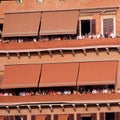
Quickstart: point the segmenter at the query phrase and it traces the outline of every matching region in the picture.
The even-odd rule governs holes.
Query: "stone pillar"
[[[28,114],[27,116],[27,120],[31,120],[31,115]]]
[[[51,120],[54,120],[54,114],[51,114]]]
[[[97,112],[97,119],[95,120],[100,120],[100,114],[101,113]]]
[[[74,114],[74,120],[77,120],[77,114]]]

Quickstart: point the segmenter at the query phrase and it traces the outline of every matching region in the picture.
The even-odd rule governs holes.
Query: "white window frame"
[[[81,32],[81,21],[84,20],[92,20],[94,18],[90,16],[85,16],[83,17],[79,17],[79,35],[81,36],[82,35]]]
[[[116,34],[116,16],[114,15],[108,15],[104,16],[101,16],[101,34],[103,35],[104,34],[103,31],[103,19],[107,19],[112,18],[113,20],[113,33]]]

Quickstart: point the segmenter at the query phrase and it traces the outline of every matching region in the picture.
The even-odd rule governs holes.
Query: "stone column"
[[[27,116],[27,120],[31,120],[31,115],[28,114]]]

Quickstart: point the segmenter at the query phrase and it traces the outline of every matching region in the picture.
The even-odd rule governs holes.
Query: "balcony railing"
[[[57,50],[74,50],[85,49],[102,48],[119,48],[120,46],[120,38],[104,38],[100,39],[91,39],[75,40],[66,40],[60,41],[56,40],[50,41],[45,41],[29,42],[22,42],[18,43],[16,42],[12,42],[8,43],[4,42],[0,44],[0,53],[4,53],[9,52],[9,53],[24,52],[31,52],[40,51]]]

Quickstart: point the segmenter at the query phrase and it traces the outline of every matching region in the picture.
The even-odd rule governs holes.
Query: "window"
[[[17,2],[22,4],[23,2],[23,0],[17,0]]]
[[[107,31],[109,33],[113,32],[114,27],[113,24],[113,18],[105,18],[107,19],[103,19],[103,33],[105,33]]]
[[[96,20],[94,19],[86,19],[82,20],[79,20],[79,29],[80,31],[78,32],[82,34],[80,35],[90,34],[88,33],[96,34]]]
[[[109,35],[111,32],[115,34],[116,34],[116,27],[115,20],[115,16],[111,15],[107,16],[102,16],[101,23],[101,33],[104,34],[106,32],[108,32]]]
[[[44,2],[44,0],[37,0],[38,3],[40,3]]]

